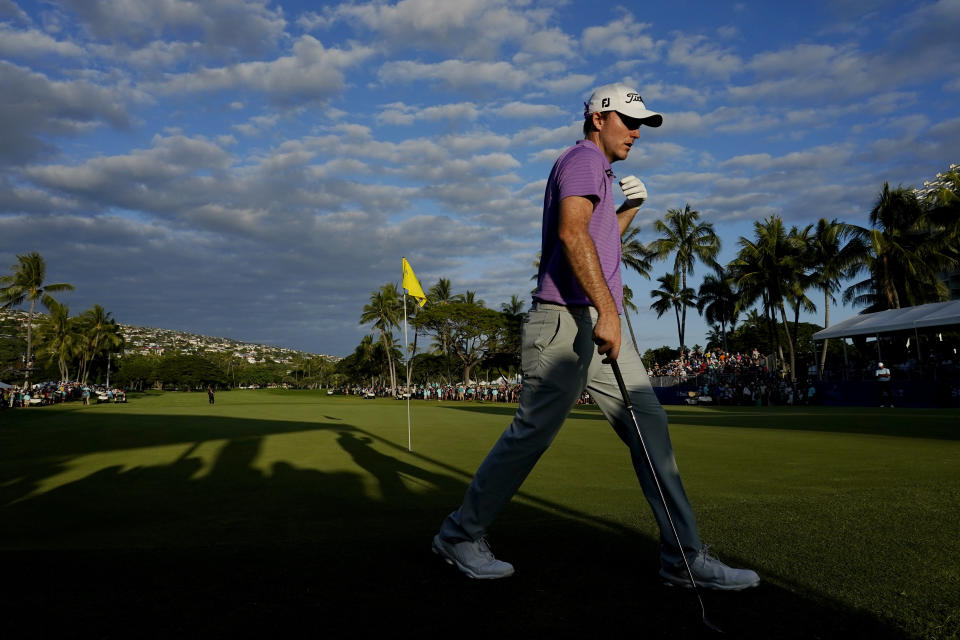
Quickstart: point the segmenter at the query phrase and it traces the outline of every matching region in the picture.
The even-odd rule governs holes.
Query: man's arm
[[[617,215],[620,235],[622,236],[630,225],[636,214],[640,206],[630,206],[633,204],[629,201],[625,201],[617,211],[616,215]]]
[[[620,322],[616,304],[603,274],[595,244],[589,233],[588,226],[594,210],[594,204],[589,198],[578,196],[569,196],[560,201],[558,237],[564,248],[565,255],[578,282],[598,312],[598,319],[593,332],[593,338],[598,347],[599,354],[607,356],[604,363],[618,359],[620,344]]]

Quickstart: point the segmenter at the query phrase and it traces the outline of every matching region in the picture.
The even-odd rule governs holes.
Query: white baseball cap
[[[622,83],[615,83],[596,88],[585,106],[584,117],[599,112],[615,111],[631,118],[642,120],[642,124],[652,127],[660,127],[663,120],[662,114],[651,111],[646,108],[638,91]]]

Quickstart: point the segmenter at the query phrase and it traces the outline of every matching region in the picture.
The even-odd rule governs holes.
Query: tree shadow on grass
[[[592,637],[609,632],[674,638],[705,637],[693,593],[662,587],[657,579],[657,542],[626,527],[543,501],[512,502],[497,523],[496,553],[518,564],[515,578],[489,582],[468,580],[430,553],[430,541],[444,515],[459,503],[471,473],[404,451],[402,446],[338,420],[335,424],[232,420],[197,423],[195,418],[163,416],[166,431],[150,434],[151,445],[184,445],[181,454],[145,467],[110,466],[45,492],[4,495],[0,508],[0,556],[5,588],[0,603],[0,630],[4,637],[91,637],[106,638],[282,636],[304,633],[335,637],[384,633],[405,638],[440,635],[523,637]],[[759,588],[736,594],[703,594],[710,618],[735,638],[899,638],[900,632],[871,615],[843,608],[766,582]],[[266,471],[256,464],[268,435],[296,433],[318,436],[306,446],[337,447],[362,470],[314,469],[275,460]],[[94,450],[94,445],[70,448],[61,442],[52,461],[36,464],[28,482],[39,487],[45,478],[69,468],[77,455]],[[209,466],[195,454],[203,442],[226,440]],[[85,434],[93,439],[118,432],[114,416],[101,416],[103,432]]]

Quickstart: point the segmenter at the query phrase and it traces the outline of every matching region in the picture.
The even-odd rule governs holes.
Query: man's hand
[[[619,184],[626,200],[622,208],[637,208],[641,206],[647,198],[647,191],[643,182],[638,178],[634,176],[627,176],[620,180]]]
[[[615,312],[613,313],[600,313],[593,332],[593,340],[597,346],[599,355],[606,356],[602,363],[607,364],[618,358],[621,341],[620,324],[619,315]]]

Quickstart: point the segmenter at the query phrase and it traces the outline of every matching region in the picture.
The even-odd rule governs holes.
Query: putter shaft
[[[654,466],[645,443],[639,424],[633,411],[633,407],[618,364],[614,359],[610,363],[626,408],[631,417],[649,469],[679,550],[692,587],[700,605],[703,624],[715,632],[724,633],[720,629],[710,622],[707,618],[704,604],[682,545]]]

